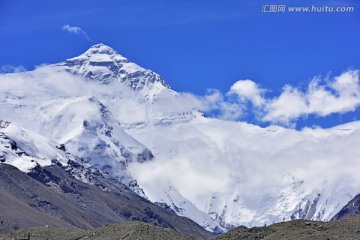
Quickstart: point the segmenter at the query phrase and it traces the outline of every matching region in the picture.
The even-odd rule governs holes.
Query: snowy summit
[[[65,70],[73,74],[80,75],[86,78],[98,81],[104,84],[109,84],[111,81],[118,80],[138,91],[142,90],[144,87],[158,82],[165,87],[168,87],[164,80],[157,74],[149,70],[147,70],[131,62],[110,47],[103,44],[96,44],[91,47],[84,53],[77,57],[69,59],[62,63],[56,64],[54,66],[64,67]]]

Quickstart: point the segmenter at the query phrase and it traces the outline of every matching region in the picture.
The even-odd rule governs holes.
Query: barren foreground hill
[[[329,222],[308,221],[304,220],[297,220],[275,224],[265,227],[259,227],[251,228],[239,227],[222,235],[215,238],[217,240],[250,240],[254,239],[275,240],[284,240],[288,239],[295,240],[337,240],[360,240],[360,215],[351,215],[343,219],[335,221]]]
[[[181,240],[197,239],[196,238],[186,237],[173,230],[164,228],[141,222],[130,221],[128,222],[122,222],[84,231],[80,230],[72,230],[59,228],[49,227],[36,228],[20,230],[16,232],[0,237],[3,240],[27,239],[30,232],[30,239],[43,240],[77,240],[81,239],[98,240],[115,240],[119,239],[134,240],[162,239]]]
[[[214,240],[257,240],[261,239],[266,240],[322,240],[360,240],[360,215],[352,215],[340,220],[329,222],[321,222],[301,220],[297,220],[275,224],[265,227],[256,227],[252,228],[240,227],[214,238]],[[55,228],[51,227],[24,229],[6,235],[0,236],[0,240],[21,239],[27,239],[30,233],[30,239],[43,240],[70,240],[81,239],[98,240],[102,239],[113,240],[121,239],[128,240],[178,240],[201,239],[204,238],[186,237],[175,231],[140,222],[121,222],[89,230],[72,230],[61,228]]]

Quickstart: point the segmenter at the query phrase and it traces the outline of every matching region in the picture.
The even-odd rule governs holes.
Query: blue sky
[[[199,95],[205,95],[208,88],[218,89],[224,96],[236,81],[250,79],[263,89],[267,99],[278,96],[284,91],[283,87],[288,84],[305,92],[308,85],[314,76],[321,76],[325,79],[337,76],[350,69],[360,69],[360,1],[346,1],[308,0],[304,1],[286,0],[280,2],[276,0],[256,1],[223,0],[191,1],[184,0],[80,1],[39,1],[0,0],[0,65],[24,66],[28,71],[43,63],[54,63],[80,54],[92,45],[100,42],[110,46],[129,59],[146,68],[152,69],[162,75],[174,90],[182,92],[189,92]],[[307,126],[318,125],[326,127],[360,118],[359,110],[331,113],[325,116],[311,113],[296,119],[298,126]],[[283,13],[261,13],[262,5],[279,5],[290,6],[352,6],[355,10],[351,13],[295,13],[287,11]],[[81,28],[83,33],[74,34],[62,29],[64,25]],[[245,114],[242,120],[253,122],[258,122],[252,114]]]

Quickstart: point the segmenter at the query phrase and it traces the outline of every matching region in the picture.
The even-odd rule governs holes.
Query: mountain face
[[[187,236],[199,236],[207,238],[212,235],[189,219],[176,216],[173,212],[164,209],[139,196],[124,185],[109,177],[104,176],[94,168],[86,174],[88,179],[95,178],[95,184],[93,185],[82,182],[73,177],[74,171],[78,172],[85,169],[79,168],[79,164],[69,161],[68,166],[64,166],[58,162],[46,167],[35,166],[27,175],[10,165],[0,164],[0,192],[2,196],[0,210],[2,212],[0,232],[26,227],[36,227],[48,225],[73,229],[87,229],[125,220],[140,221],[178,231]]]
[[[99,179],[110,177],[120,181],[135,192],[153,202],[182,216],[188,217],[207,229],[216,232],[226,231],[239,225],[256,226],[293,219],[329,220],[359,192],[360,179],[356,170],[360,168],[360,159],[353,156],[360,156],[360,122],[354,122],[328,129],[306,128],[300,131],[274,126],[263,128],[250,124],[229,122],[204,117],[197,109],[196,98],[188,94],[178,93],[171,89],[159,75],[136,65],[103,44],[96,44],[80,56],[59,63],[40,67],[33,71],[0,75],[0,135],[0,161],[12,165],[29,174],[38,167],[45,168],[61,165],[73,177],[80,181],[107,190],[115,187],[104,186]],[[100,175],[91,174],[99,170]]]

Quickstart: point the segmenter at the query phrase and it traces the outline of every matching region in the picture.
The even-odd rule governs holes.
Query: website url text
[[[325,5],[319,6],[311,5],[313,6],[296,6],[276,5],[262,5],[261,12],[268,13],[283,13],[288,12],[307,13],[343,13],[354,12],[355,8],[352,6],[337,6],[339,7]]]

